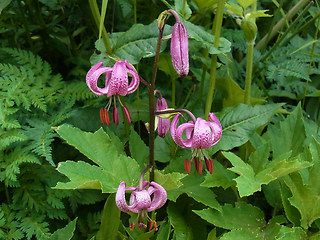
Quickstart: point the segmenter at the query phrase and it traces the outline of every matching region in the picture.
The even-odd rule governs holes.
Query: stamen
[[[113,121],[117,126],[119,123],[119,115],[118,108],[114,107],[113,110]]]
[[[131,122],[131,116],[129,110],[126,106],[123,105],[123,107],[126,119],[127,119],[129,126]]]
[[[203,165],[203,163],[200,159],[199,163],[199,167],[198,171],[200,175],[202,175]]]
[[[190,174],[191,168],[191,161],[190,161],[187,159],[185,159],[184,165],[185,171],[188,173],[186,174]]]
[[[151,219],[149,222],[149,230],[150,232],[153,227],[153,221]]]
[[[106,109],[102,108],[100,110],[100,119],[103,125],[104,124],[106,123],[105,114],[105,110]]]
[[[105,118],[105,123],[109,126],[110,125],[110,121],[108,112],[105,108],[104,110]]]
[[[141,222],[138,223],[139,230],[141,230],[141,228],[145,228],[148,226]]]
[[[112,98],[110,96],[109,101],[105,107],[105,110],[106,108],[108,112],[109,110],[112,102]]]
[[[154,221],[154,227],[155,231],[158,231],[158,229],[156,221],[154,219],[153,223]]]
[[[129,227],[131,231],[134,231],[135,225],[135,223],[133,222],[131,223],[129,223]]]
[[[197,169],[198,171],[198,163],[199,161],[197,156],[194,156],[193,159],[196,171]]]

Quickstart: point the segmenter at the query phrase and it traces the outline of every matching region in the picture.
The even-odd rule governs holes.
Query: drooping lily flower
[[[110,67],[102,67],[103,63],[100,62],[93,66],[88,72],[86,76],[86,82],[90,90],[95,94],[100,96],[105,95],[110,99],[108,103],[105,108],[101,108],[100,113],[101,120],[103,124],[110,124],[108,112],[110,108],[112,103],[112,98],[114,101],[114,107],[112,113],[114,123],[117,125],[119,124],[119,114],[118,109],[116,105],[116,96],[117,96],[121,106],[123,107],[126,118],[130,125],[131,120],[130,113],[127,107],[123,105],[119,97],[119,96],[124,96],[132,93],[137,90],[140,82],[139,77],[135,69],[131,66],[127,60],[124,61],[117,61],[112,68]],[[100,76],[105,73],[106,74],[105,81],[105,86],[102,88],[98,87],[97,83]],[[130,84],[129,83],[128,75],[132,77]]]
[[[171,9],[167,11],[175,16],[176,22],[173,27],[170,48],[173,65],[175,69],[180,76],[187,76],[189,71],[189,65],[188,44],[188,34],[185,26],[181,21],[179,15],[173,10]]]
[[[156,116],[158,120],[157,131],[158,131],[158,135],[163,138],[166,136],[169,130],[170,126],[170,119],[165,119],[160,117],[162,116]],[[156,106],[156,111],[159,111],[168,109],[168,105],[165,99],[161,96],[157,99]]]
[[[192,152],[192,159],[194,160],[194,164],[200,175],[202,174],[202,155],[208,170],[212,175],[213,169],[213,161],[205,155],[204,149],[208,149],[214,145],[220,140],[222,133],[222,127],[219,120],[213,113],[209,113],[209,121],[199,118],[194,121],[189,121],[188,123],[184,123],[177,127],[177,124],[181,114],[177,114],[174,118],[171,125],[171,134],[173,139],[177,145],[183,148],[191,148]],[[185,170],[189,175],[191,167],[191,162],[187,158],[185,161]],[[183,137],[183,133],[185,133],[185,140]]]
[[[118,188],[116,195],[116,204],[118,208],[122,211],[127,213],[129,212],[138,213],[137,220],[139,229],[147,227],[144,220],[149,220],[149,230],[151,230],[153,226],[157,232],[157,226],[156,221],[150,219],[147,213],[158,209],[162,207],[166,203],[167,199],[167,192],[162,186],[155,182],[144,181],[142,184],[135,187],[130,187],[126,188],[126,182],[121,182]],[[126,191],[132,191],[128,205],[126,201],[125,196]],[[135,222],[129,224],[131,230],[133,231],[135,227]]]

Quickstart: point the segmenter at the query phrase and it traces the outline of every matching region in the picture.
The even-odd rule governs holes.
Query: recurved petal
[[[91,91],[95,94],[100,96],[108,93],[108,85],[110,77],[110,73],[112,70],[113,69],[108,67],[98,68],[102,66],[102,62],[93,66],[88,72],[86,76],[86,81],[87,85]],[[106,73],[105,87],[103,88],[99,88],[97,84],[99,77],[104,73]]]
[[[117,61],[114,65],[112,69],[111,77],[109,83],[109,88],[107,96],[109,97],[113,95],[119,95],[123,96],[127,95],[128,89],[128,77],[127,72],[126,65],[125,61]]]
[[[127,60],[125,60],[127,69],[127,73],[132,75],[132,79],[128,87],[128,93],[126,94],[130,94],[136,91],[139,85],[140,81],[139,75],[138,74],[135,69],[131,66]]]
[[[165,189],[162,186],[155,182],[151,182],[150,185],[156,188],[157,190],[153,192],[154,195],[150,206],[146,209],[148,212],[153,211],[160,208],[166,203],[167,199],[167,193]]]
[[[191,149],[199,148],[204,149],[209,149],[212,145],[212,132],[211,128],[210,123],[201,118],[197,118],[197,120],[195,124],[194,131],[192,139],[192,142]]]
[[[192,147],[193,139],[193,135],[189,133],[193,133],[191,132],[194,131],[195,124],[192,122],[187,122],[189,123],[184,123],[182,124],[177,128],[176,135],[177,142],[176,142],[179,146],[182,145],[186,148]],[[184,131],[186,132],[186,136],[187,138],[185,141],[182,136]],[[179,145],[178,143],[179,141]]]
[[[180,114],[177,114],[172,121],[170,131],[171,131],[171,135],[173,139],[177,145],[183,148],[187,148],[188,146],[184,145],[186,144],[184,143],[181,135],[183,131],[185,129],[183,128],[187,126],[188,125],[184,125],[181,129],[180,127],[181,127],[180,125],[177,129],[177,124],[180,117]],[[178,129],[180,130],[180,134],[178,133]],[[187,124],[191,124],[189,123],[184,123]],[[181,131],[182,129],[182,132]]]
[[[130,212],[129,206],[127,205],[125,197],[126,185],[125,181],[121,182],[118,188],[115,199],[116,203],[116,204],[119,209],[120,210],[124,212]]]
[[[209,113],[209,117],[210,125],[212,129],[212,145],[215,145],[220,139],[222,135],[222,128],[221,124],[219,120],[215,115],[214,113]]]

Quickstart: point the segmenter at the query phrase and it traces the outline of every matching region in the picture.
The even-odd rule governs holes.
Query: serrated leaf
[[[159,183],[161,185],[168,191],[177,189],[183,185],[182,181],[180,180],[186,176],[186,174],[184,174],[176,172],[165,174],[160,171],[156,170],[155,173],[155,182]]]
[[[305,231],[302,228],[298,227],[293,227],[291,228],[286,226],[282,226],[279,234],[276,239],[279,240],[302,240],[307,239],[307,235]]]
[[[258,127],[263,125],[267,123],[270,119],[283,104],[272,104],[257,106],[254,107],[242,104],[237,105],[237,106],[225,109],[217,115],[222,125],[223,131],[221,139],[218,144],[212,147],[212,151],[223,150],[228,150],[241,145],[248,141],[250,137],[255,131]]]
[[[308,162],[303,162],[298,158],[294,158],[290,159],[287,154],[283,156],[279,159],[272,160],[262,171],[256,173],[250,165],[246,163],[240,158],[231,152],[224,152],[223,155],[231,162],[234,167],[230,168],[229,170],[241,175],[235,179],[237,183],[238,190],[241,197],[250,195],[257,191],[261,191],[261,185],[266,184],[279,178],[290,173],[297,171],[304,168],[310,167],[312,164]]]
[[[97,240],[112,239],[117,239],[118,232],[118,228],[120,223],[120,213],[121,213],[117,206],[115,202],[115,194],[111,194],[108,198],[104,206],[104,207],[101,218],[101,224],[98,233],[96,234],[96,238]]]
[[[235,183],[233,179],[236,178],[236,174],[233,173],[224,168],[220,163],[220,162],[214,160],[214,170],[213,174],[207,174],[203,183],[200,184],[200,186],[207,187],[221,187],[225,189],[233,185],[235,185]]]
[[[70,222],[63,228],[57,230],[47,239],[50,240],[70,240],[73,236],[73,234],[75,230],[76,226],[77,218],[74,219],[74,220]]]
[[[271,17],[273,16],[265,13],[266,12],[269,10],[257,10],[259,11],[254,11],[249,14],[249,18],[253,18],[264,17]]]
[[[260,209],[249,204],[244,202],[236,202],[234,207],[230,204],[226,204],[222,206],[220,212],[214,209],[194,210],[194,212],[209,223],[222,228],[231,230],[236,229],[249,229],[252,231],[257,232],[264,226],[265,222],[263,213]]]
[[[139,164],[142,169],[143,170],[148,163],[149,161],[149,149],[145,144],[140,137],[135,131],[132,127],[131,130],[131,132],[129,138],[129,147],[131,155]]]
[[[205,187],[200,186],[200,185],[203,181],[203,177],[199,177],[198,175],[191,174],[184,177],[181,181],[183,184],[180,188],[171,190],[168,191],[168,199],[175,201],[181,194],[185,193],[190,197],[199,202],[204,204],[205,205],[219,210],[221,206],[220,205],[216,199],[216,195],[209,189]]]
[[[71,162],[73,161],[62,162],[58,170],[59,171],[67,176],[72,181],[65,183],[58,183],[57,188],[61,188],[74,189],[79,188],[102,189],[102,191],[111,193],[116,191],[121,181],[126,181],[128,185],[134,185],[138,179],[140,174],[140,168],[137,162],[133,159],[127,156],[122,152],[118,153],[121,149],[115,145],[116,143],[101,129],[100,129],[94,133],[85,132],[69,125],[62,125],[56,129],[57,133],[65,140],[94,162],[98,164],[99,167],[83,162]]]

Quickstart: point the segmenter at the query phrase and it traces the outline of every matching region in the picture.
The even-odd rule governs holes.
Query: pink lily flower
[[[139,229],[147,227],[144,222],[145,218],[149,219],[150,226],[149,229],[150,231],[154,225],[154,227],[157,232],[157,226],[156,221],[150,219],[147,212],[151,212],[160,208],[166,203],[167,199],[167,192],[162,186],[155,182],[143,181],[142,186],[132,187],[126,188],[126,182],[121,182],[118,188],[116,195],[116,204],[118,208],[122,211],[127,213],[129,212],[138,213],[138,217],[137,217]],[[125,196],[126,191],[132,191],[129,202],[131,202],[129,206],[126,201]],[[131,230],[133,231],[135,227],[135,222],[129,224]],[[153,198],[150,197],[153,195]]]
[[[163,138],[166,136],[169,130],[170,126],[170,119],[166,119],[162,118],[159,116],[157,116],[158,120],[158,125],[157,127],[158,135]],[[156,106],[156,111],[159,111],[168,109],[168,105],[165,99],[161,96],[157,99]]]
[[[172,60],[173,65],[177,73],[181,76],[187,76],[189,71],[189,65],[188,44],[188,34],[185,26],[181,21],[179,15],[173,10],[171,9],[167,11],[175,16],[176,22],[173,27],[170,48]]]
[[[217,144],[221,137],[222,133],[222,127],[220,122],[216,116],[212,113],[209,113],[209,121],[199,118],[196,119],[196,121],[189,121],[188,123],[184,123],[177,127],[177,124],[181,114],[177,114],[174,118],[171,125],[171,134],[173,139],[177,145],[183,148],[191,148],[192,152],[192,158],[194,161],[195,167],[198,171],[201,176],[202,172],[202,156],[204,157],[205,163],[208,170],[212,175],[213,169],[213,163],[212,159],[207,158],[205,154],[204,149],[208,149],[214,145]],[[185,169],[188,174],[190,173],[191,165],[191,161],[185,159]],[[182,136],[184,132],[186,138],[185,140]]]
[[[93,66],[88,72],[86,76],[86,82],[90,90],[95,94],[100,96],[105,95],[110,98],[109,102],[105,108],[101,108],[100,113],[101,120],[104,125],[105,122],[108,126],[110,124],[108,111],[109,111],[112,101],[114,98],[113,118],[114,123],[117,125],[119,124],[119,114],[118,109],[116,105],[116,101],[115,96],[117,96],[121,106],[124,108],[125,115],[130,125],[131,119],[130,113],[127,107],[123,105],[118,95],[124,96],[132,93],[137,90],[139,85],[140,81],[138,74],[135,70],[129,63],[126,59],[125,61],[117,61],[112,68],[110,67],[102,67],[103,63],[100,62]],[[99,78],[104,72],[106,74],[105,81],[105,86],[102,88],[98,87],[97,83]],[[128,75],[132,77],[130,84],[129,82]]]

